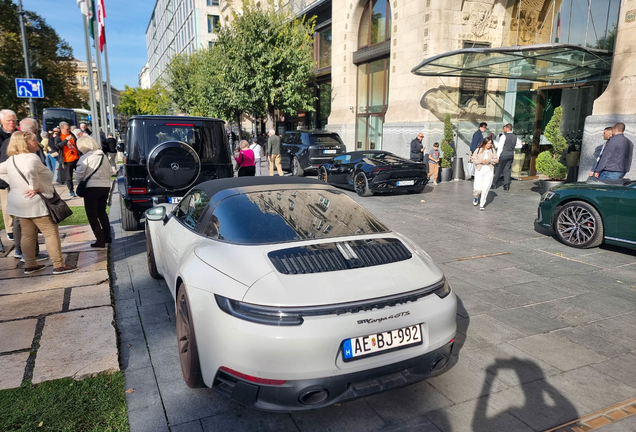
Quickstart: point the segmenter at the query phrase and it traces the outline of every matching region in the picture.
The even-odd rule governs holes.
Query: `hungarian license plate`
[[[173,204],[177,204],[181,202],[182,198],[183,197],[169,197],[169,203]]]
[[[330,149],[332,150],[323,150],[323,154],[336,154],[337,151],[334,149]]]
[[[343,353],[344,361],[350,361],[388,351],[423,344],[420,324],[394,330],[348,339],[343,342]]]
[[[397,186],[411,186],[415,184],[415,180],[402,180],[404,181],[399,181],[397,182]]]

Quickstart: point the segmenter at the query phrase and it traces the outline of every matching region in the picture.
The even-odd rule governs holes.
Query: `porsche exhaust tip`
[[[299,397],[299,401],[302,405],[311,406],[320,404],[327,400],[329,394],[326,389],[313,389],[303,392]]]
[[[447,365],[448,361],[448,357],[446,356],[439,356],[431,365],[431,371],[434,372],[439,371],[445,367]]]

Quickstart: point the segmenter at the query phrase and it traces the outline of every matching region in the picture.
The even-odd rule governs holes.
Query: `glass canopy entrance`
[[[613,52],[565,44],[549,43],[543,44],[520,46],[476,48],[466,48],[452,51],[426,59],[412,70],[414,74],[423,76],[492,78],[513,79],[552,83],[570,83],[602,79],[609,76]]]

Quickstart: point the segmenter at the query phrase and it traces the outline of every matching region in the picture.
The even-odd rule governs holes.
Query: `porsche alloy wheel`
[[[558,238],[566,245],[578,248],[590,248],[599,246],[603,240],[603,225],[601,216],[593,206],[581,201],[573,201],[560,208],[556,216],[555,225],[555,230]]]
[[[362,172],[358,172],[355,177],[354,183],[355,185],[355,190],[357,194],[361,197],[367,197],[373,195],[373,192],[369,188],[368,181],[366,175]]]
[[[157,279],[164,279],[158,271],[155,258],[149,231],[148,225],[146,222],[146,229],[145,227],[146,235],[147,261],[149,273],[152,278]]]
[[[324,183],[328,183],[327,172],[326,168],[323,166],[322,165],[319,169],[318,174],[318,180],[324,182]]]
[[[190,388],[196,388],[204,386],[202,379],[198,353],[192,319],[191,310],[185,286],[182,283],[178,289],[176,309],[176,329],[177,333],[179,358],[184,380]]]

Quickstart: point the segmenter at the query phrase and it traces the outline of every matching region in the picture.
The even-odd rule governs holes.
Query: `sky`
[[[145,37],[145,33],[156,0],[104,0],[106,15],[105,23],[110,71],[111,85],[119,90],[123,90],[125,85],[133,87],[138,87],[138,74],[147,61],[147,55]],[[76,0],[23,0],[23,9],[35,12],[42,16],[61,38],[70,44],[75,58],[85,61],[86,55],[82,20],[82,16]]]

